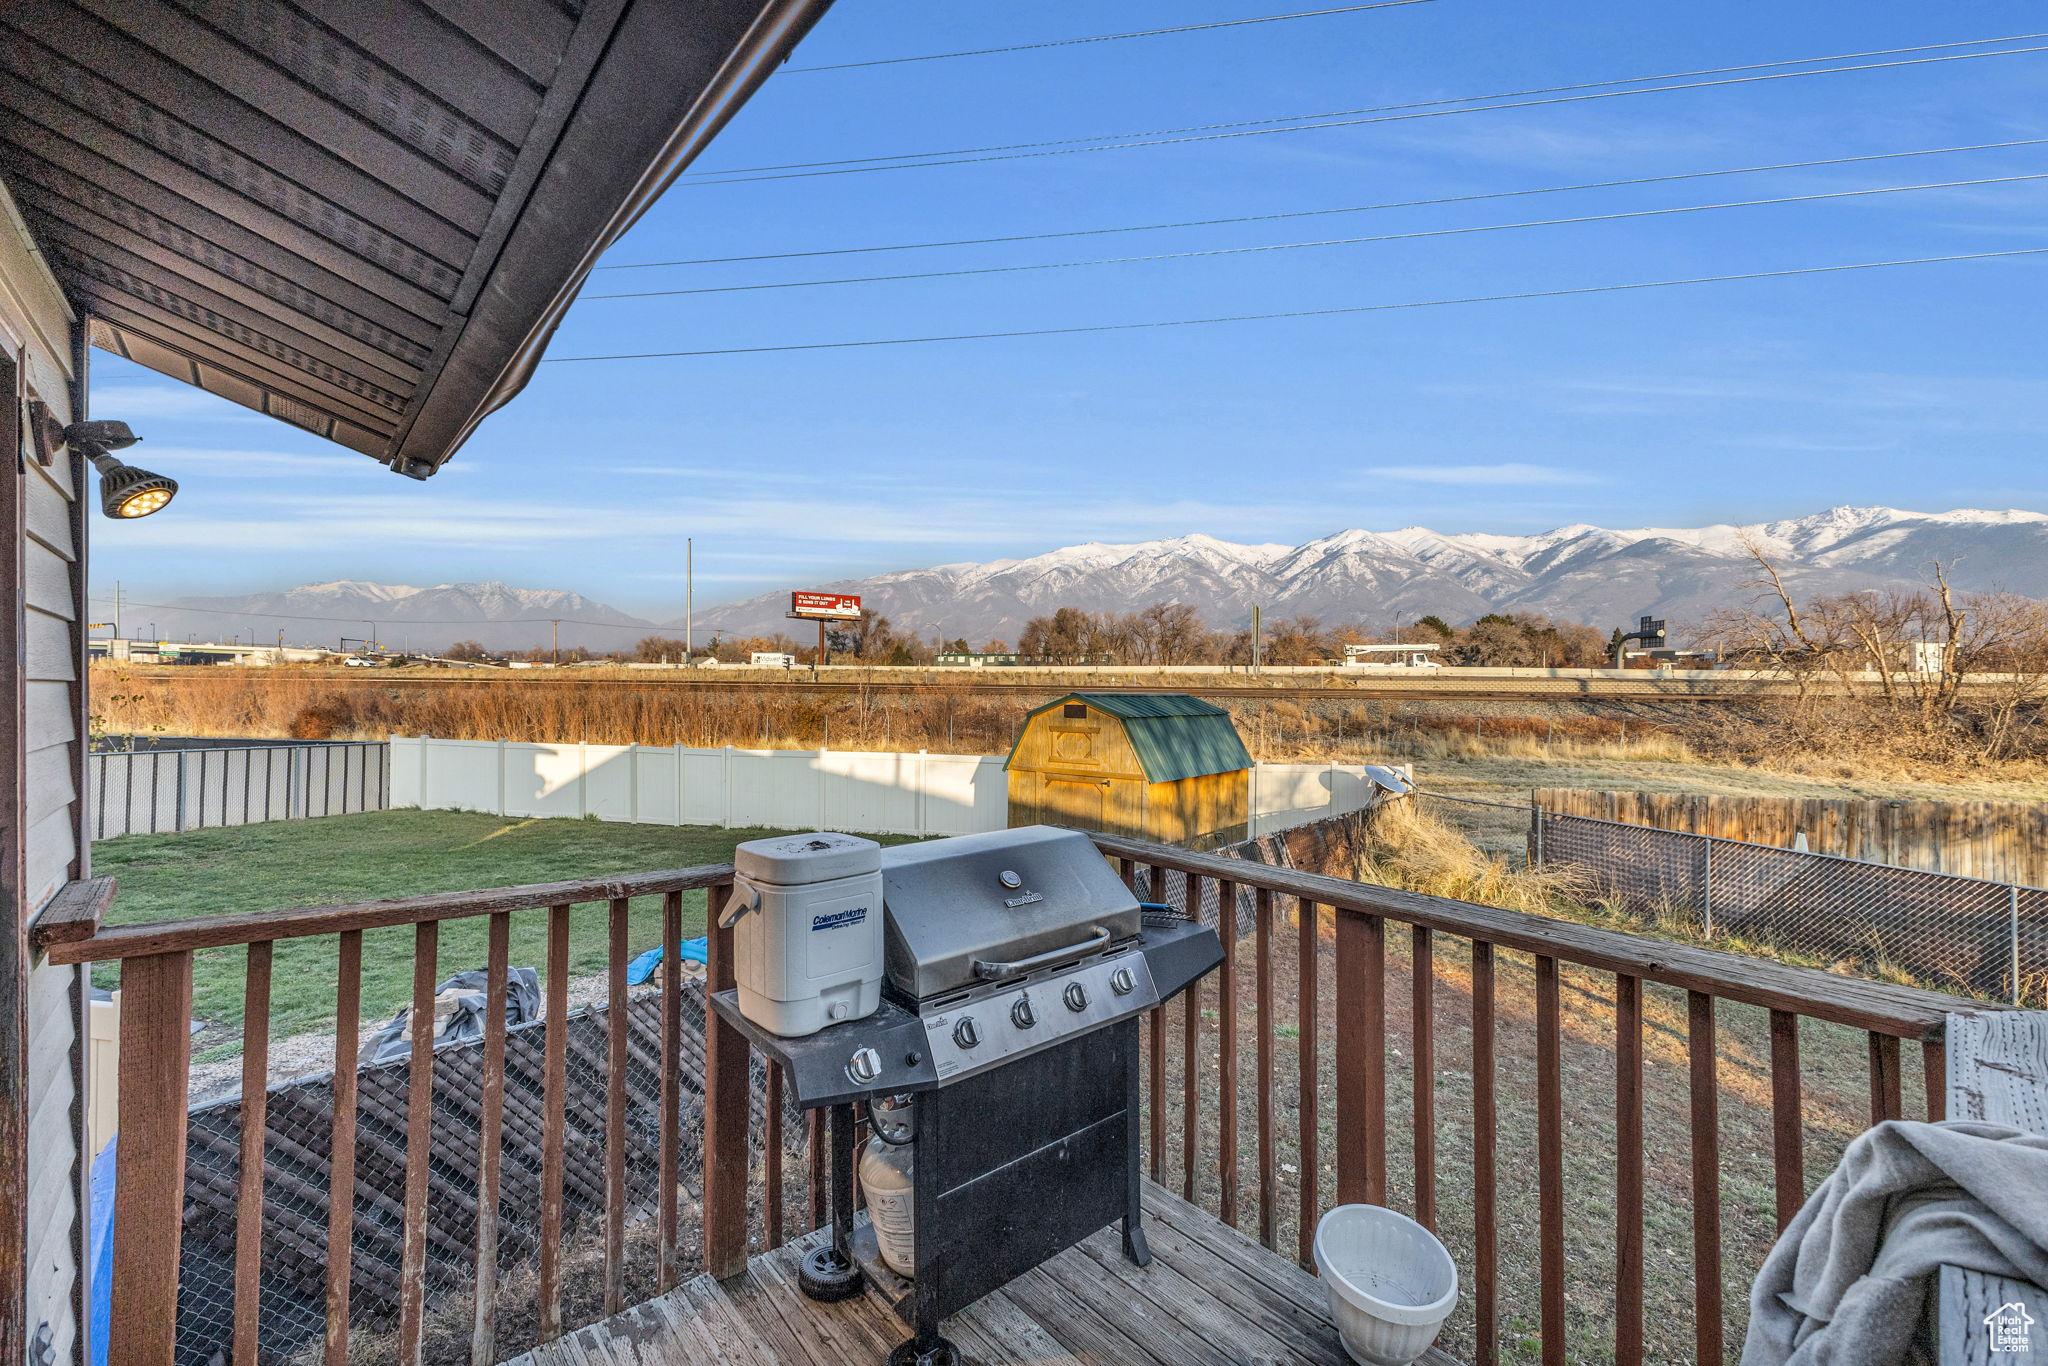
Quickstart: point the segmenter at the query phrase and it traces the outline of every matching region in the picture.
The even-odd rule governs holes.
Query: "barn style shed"
[[[1240,835],[1248,822],[1250,758],[1226,709],[1184,694],[1074,693],[1031,711],[1007,761],[1010,825],[1053,824],[1098,830],[1164,842],[1178,842],[1218,833]]]

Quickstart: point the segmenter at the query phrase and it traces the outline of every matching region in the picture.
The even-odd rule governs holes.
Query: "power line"
[[[590,299],[631,299],[903,281],[1067,269],[1117,264],[1158,262],[1463,235],[1542,227],[1585,224],[1705,212],[1733,208],[1792,204],[1938,189],[2012,183],[2048,179],[2048,172],[1919,184],[1870,188],[1556,218],[1311,241],[1209,249],[1085,260],[828,279],[700,287],[585,296]]]
[[[1568,297],[1688,285],[1814,275],[1903,266],[2048,254],[2046,247],[1797,268],[1597,286],[1214,317],[1019,330],[973,334],[956,334],[833,342],[543,358],[543,364],[776,353],[1111,332],[1381,312],[1467,304]]]
[[[1375,3],[1147,30],[1100,35],[972,50],[847,62],[798,68],[783,68],[777,75],[798,74],[1001,54],[1228,28],[1307,18],[1331,16],[1430,2],[1434,0],[1380,0]]]
[[[1496,111],[1902,67],[2035,53],[2048,50],[2040,46],[1841,66],[1613,90],[1595,88],[1674,78],[1650,76],[1549,88],[1556,91],[1590,90],[1594,92],[1524,100],[1512,97],[1546,92],[1530,91],[1405,103],[1321,114],[1072,139],[774,165],[685,174],[682,183],[704,186],[1037,158],[1090,152],[1174,145]],[[1760,67],[1843,59],[1812,58],[1756,64]],[[2019,40],[2011,38],[1933,45],[1942,48]],[[1253,126],[1282,123],[1294,123],[1291,127]],[[1472,103],[1485,100],[1506,100],[1495,104]],[[1210,132],[1206,129],[1233,129],[1237,131]],[[2018,38],[2048,37],[2038,33]],[[1438,107],[1464,103],[1464,108]]]
[[[1793,169],[1809,169],[1873,161],[2043,145],[2048,137],[2000,142],[1860,155],[1544,187],[1363,205],[1182,221],[964,239],[707,258],[599,265],[597,271],[740,263],[1021,242],[1235,224],[1473,202],[1587,190],[1624,187]]]

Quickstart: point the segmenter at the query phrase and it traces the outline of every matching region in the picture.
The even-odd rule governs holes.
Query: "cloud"
[[[1596,476],[1549,466],[1510,462],[1488,465],[1404,465],[1375,467],[1367,470],[1366,475],[1411,482],[1466,486],[1588,484],[1601,482]]]
[[[231,422],[256,422],[274,420],[191,385],[116,383],[93,386],[90,394],[91,410],[95,415],[132,422],[136,418],[192,419]]]

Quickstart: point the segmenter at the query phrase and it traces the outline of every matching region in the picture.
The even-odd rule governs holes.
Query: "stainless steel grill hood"
[[[1083,832],[1036,826],[889,848],[882,855],[886,925],[885,951],[888,987],[912,1004],[979,985],[1012,980],[1136,939],[1141,929],[1140,905]]]

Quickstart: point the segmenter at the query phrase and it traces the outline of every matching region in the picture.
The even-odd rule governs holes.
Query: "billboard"
[[[858,596],[814,591],[794,591],[791,598],[790,617],[826,621],[848,620],[857,621],[861,614],[861,600]]]

